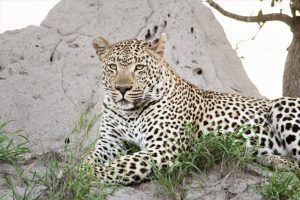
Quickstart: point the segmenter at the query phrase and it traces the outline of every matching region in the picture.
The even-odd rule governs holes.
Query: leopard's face
[[[107,101],[118,108],[125,110],[132,110],[147,102],[155,100],[159,96],[160,90],[156,89],[163,81],[163,70],[162,59],[153,49],[153,44],[148,42],[134,39],[131,39],[111,45],[107,43],[108,48],[105,53],[99,54],[99,51],[95,48],[103,65],[103,69],[102,78],[104,87],[106,94]],[[94,41],[93,46],[95,47],[95,42],[96,38]],[[101,38],[101,42],[103,42],[103,38]],[[97,46],[99,44],[98,40]]]

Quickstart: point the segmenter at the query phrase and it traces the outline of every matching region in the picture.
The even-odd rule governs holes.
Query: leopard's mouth
[[[136,106],[131,102],[127,100],[124,98],[122,98],[122,99],[116,102],[116,104],[120,109],[125,110],[127,111],[134,110]]]
[[[126,105],[130,103],[129,101],[124,98],[123,98],[117,102],[118,104],[122,105]]]

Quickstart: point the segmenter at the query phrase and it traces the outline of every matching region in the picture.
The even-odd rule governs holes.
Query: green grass
[[[10,132],[6,130],[6,128],[9,122],[0,122],[0,161],[10,163],[16,162],[22,155],[29,152],[29,149],[26,145],[28,144],[28,139],[20,134],[20,131],[16,131]]]
[[[111,187],[108,185],[99,184],[96,177],[92,176],[89,166],[80,166],[80,170],[78,170],[77,166],[73,166],[68,164],[64,167],[60,167],[57,162],[53,161],[49,163],[49,165],[45,174],[36,174],[35,178],[31,181],[38,185],[46,186],[46,188],[41,196],[38,197],[38,199],[55,199],[59,200],[68,199],[72,199],[76,200],[83,199],[92,200],[101,199],[105,199],[105,198],[109,192],[108,189]]]
[[[26,193],[18,193],[14,184],[10,177],[7,177],[7,182],[12,191],[13,199],[21,200],[38,199],[47,199],[64,200],[68,199],[77,200],[100,200],[105,199],[105,197],[120,186],[114,185],[108,185],[100,184],[97,178],[92,173],[92,171],[88,165],[82,164],[84,159],[94,146],[94,143],[87,145],[90,135],[91,130],[101,115],[96,115],[89,119],[86,115],[81,115],[72,132],[73,135],[83,134],[82,140],[73,141],[69,139],[64,148],[63,156],[64,162],[63,162],[55,156],[42,156],[38,161],[41,165],[45,166],[46,170],[42,172],[32,172],[33,176],[29,178],[27,177],[23,177],[21,172],[19,176],[26,187]],[[43,191],[38,197],[33,191],[37,186],[43,186]]]
[[[6,181],[9,186],[10,186],[12,193],[12,198],[15,200],[27,200],[32,199],[33,192],[34,190],[34,186],[31,185],[26,178],[22,177],[23,181],[24,181],[25,189],[23,193],[19,193],[16,188],[16,187],[13,182],[10,176],[5,176]],[[18,174],[21,178],[22,174],[18,171]],[[10,195],[6,195],[2,197],[4,198],[2,199],[6,199],[5,196],[9,196]],[[15,170],[19,170],[19,168],[15,168],[17,169]]]
[[[40,185],[46,186],[46,189],[43,194],[44,199],[52,199],[63,200],[67,199],[82,200],[80,199],[93,200],[104,199],[111,192],[119,186],[107,185],[99,184],[98,179],[92,173],[90,166],[82,164],[82,162],[87,155],[94,147],[94,143],[87,146],[86,143],[88,141],[90,134],[92,128],[100,117],[102,115],[96,115],[89,119],[84,115],[81,115],[76,125],[72,132],[74,134],[78,134],[83,133],[83,138],[79,141],[72,144],[66,144],[64,154],[67,155],[67,163],[61,167],[57,161],[52,161],[48,163],[47,170],[45,174],[37,174],[34,182]]]
[[[179,157],[176,163],[164,169],[160,170],[154,166],[154,173],[152,178],[162,191],[172,199],[178,199],[178,191],[184,193],[181,186],[183,181],[186,177],[191,176],[202,171],[210,168],[216,164],[220,164],[222,169],[241,169],[246,166],[246,164],[253,162],[254,159],[251,153],[252,150],[246,149],[246,139],[241,138],[241,134],[238,129],[237,131],[227,134],[219,134],[216,132],[203,135],[197,139],[191,139],[190,143],[191,149],[188,151],[182,153]],[[194,131],[192,127],[188,126],[186,131],[192,135]]]
[[[17,165],[18,161],[22,158],[23,155],[30,152],[29,148],[27,146],[29,142],[29,140],[25,137],[21,135],[21,130],[13,131],[7,131],[7,127],[9,123],[10,122],[0,122],[0,162],[4,163],[8,163],[13,165]],[[8,185],[10,185],[12,190],[12,196],[14,200],[28,199],[30,195],[31,191],[28,187],[26,187],[25,192],[21,195],[17,192],[16,188],[13,184],[11,179],[9,176],[5,176],[6,182],[7,180]],[[2,200],[2,199],[6,199],[8,198],[8,194],[3,194],[0,198]],[[17,174],[21,177],[21,173],[17,167],[16,170]]]
[[[5,177],[9,186],[10,185],[13,199],[19,200],[44,199],[50,199],[63,200],[70,199],[79,200],[83,199],[92,200],[100,200],[104,199],[121,186],[115,185],[107,185],[99,184],[98,178],[94,176],[90,167],[86,165],[82,165],[82,161],[94,146],[94,143],[85,145],[89,138],[91,130],[101,115],[96,115],[90,119],[85,115],[81,115],[71,134],[79,134],[83,133],[83,139],[72,143],[67,142],[64,149],[64,162],[63,163],[53,157],[38,160],[47,168],[43,173],[33,172],[33,176],[29,178],[23,176],[23,172],[16,166],[20,178],[25,186],[25,193],[19,193],[10,176]],[[232,133],[223,133],[213,132],[208,134],[204,134],[199,138],[190,137],[190,148],[179,155],[178,159],[175,163],[168,167],[160,169],[153,164],[153,174],[151,178],[170,199],[182,199],[186,191],[184,184],[185,179],[209,169],[218,163],[223,170],[233,169],[240,170],[244,168],[247,164],[252,163],[254,159],[252,153],[255,149],[246,149],[246,139],[242,138],[241,128]],[[300,181],[298,177],[292,173],[275,171],[274,175],[271,177],[267,183],[262,183],[257,187],[260,194],[266,199],[275,200],[300,199]],[[28,141],[25,137],[23,143],[15,144],[9,135],[15,135],[22,138],[17,131],[12,133],[8,133],[4,130],[7,123],[0,124],[0,161],[11,162],[29,151],[25,146]],[[140,149],[135,145],[124,141],[127,148],[126,154],[132,154]],[[34,189],[39,186],[43,186],[44,188],[41,194],[36,197],[34,193]],[[193,126],[185,126],[185,131],[192,136],[194,132]],[[0,196],[0,199],[4,199],[8,196]],[[248,129],[243,128],[245,132]]]
[[[94,177],[91,173],[89,166],[80,166],[80,170],[78,170],[77,166],[73,166],[68,164],[62,167],[61,164],[54,160],[49,160],[46,167],[46,171],[41,173],[35,172],[31,178],[22,177],[25,190],[25,192],[18,192],[10,176],[6,176],[6,180],[12,191],[12,196],[14,200],[32,200],[30,199],[47,200],[51,199],[60,200],[64,200],[68,199],[77,200],[102,200],[106,198],[106,196],[119,187],[111,185],[100,184],[96,177]],[[34,192],[37,186],[43,186],[43,191],[39,191],[38,194]]]
[[[285,172],[281,170],[275,169],[274,174],[269,178],[267,182],[259,184],[257,188],[259,192],[265,200],[299,200],[300,198],[300,181],[299,177],[295,174],[291,172]]]

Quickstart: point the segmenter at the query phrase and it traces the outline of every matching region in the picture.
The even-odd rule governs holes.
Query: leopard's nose
[[[126,92],[132,89],[132,86],[117,86],[115,87],[117,91],[118,90],[122,95],[123,97],[126,93]]]

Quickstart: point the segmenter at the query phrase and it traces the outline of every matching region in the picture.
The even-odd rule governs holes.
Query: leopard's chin
[[[117,107],[121,109],[126,111],[135,110],[136,106],[132,103],[124,99],[122,99],[116,103]]]

